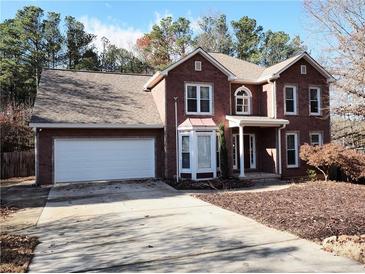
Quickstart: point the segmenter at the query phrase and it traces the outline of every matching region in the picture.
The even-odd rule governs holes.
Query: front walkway
[[[306,240],[299,239],[294,235],[269,228],[250,219],[173,190],[163,183],[147,182],[143,183],[93,183],[81,186],[54,187],[50,193],[48,202],[40,218],[38,228],[41,244],[36,248],[35,257],[30,267],[30,272],[134,272],[138,271],[159,272],[339,272],[364,272],[363,266],[347,258],[337,257],[320,250],[319,246]]]

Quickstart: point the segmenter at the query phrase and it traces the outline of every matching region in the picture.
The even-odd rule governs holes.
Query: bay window
[[[181,136],[181,165],[182,169],[190,169],[190,137],[186,135],[184,136],[185,135]]]
[[[211,161],[212,157],[211,152],[211,136],[207,136],[203,135],[204,136],[199,136],[197,137],[198,159],[198,169],[207,169],[211,168]]]
[[[193,180],[200,179],[201,174],[211,174],[210,178],[215,178],[217,170],[217,158],[219,154],[217,148],[217,134],[216,129],[212,130],[205,131],[194,130],[183,131],[179,131],[179,173],[190,174]]]
[[[186,84],[185,93],[186,103],[185,101],[186,107],[186,113],[189,114],[212,114],[212,86],[207,84]]]
[[[296,133],[287,133],[286,136],[286,142],[287,162],[287,167],[298,167],[298,134]]]

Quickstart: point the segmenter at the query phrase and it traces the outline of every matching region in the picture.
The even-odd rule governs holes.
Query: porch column
[[[239,128],[239,145],[240,163],[240,173],[239,177],[245,177],[244,166],[244,139],[243,130],[243,126],[240,125]]]

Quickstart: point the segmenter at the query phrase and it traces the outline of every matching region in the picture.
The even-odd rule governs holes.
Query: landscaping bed
[[[249,193],[218,193],[195,195],[200,199],[252,218],[264,224],[281,230],[285,230],[295,234],[302,238],[320,242],[324,239],[331,236],[348,235],[360,235],[365,234],[365,185],[359,185],[347,183],[323,182],[308,182],[295,185],[283,190]]]
[[[227,179],[216,179],[200,181],[194,181],[185,179],[178,182],[174,180],[166,180],[165,182],[171,186],[178,190],[205,190],[209,189],[212,190],[225,190],[243,188],[247,187],[251,187],[255,185],[254,182],[250,181],[241,181],[237,178],[229,178]]]
[[[10,272],[15,273],[20,273],[26,272],[34,254],[33,252],[35,248],[39,242],[37,237],[33,237],[21,235],[0,234],[1,258],[0,263],[0,273],[6,273]]]

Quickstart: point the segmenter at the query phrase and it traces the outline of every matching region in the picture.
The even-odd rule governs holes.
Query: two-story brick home
[[[220,53],[210,53],[198,48],[189,54],[153,76],[92,72],[79,72],[63,70],[45,70],[42,76],[30,125],[36,131],[36,167],[37,183],[50,184],[58,182],[113,180],[132,178],[185,178],[195,180],[215,178],[219,173],[218,125],[224,124],[230,175],[246,178],[252,173],[273,174],[284,178],[304,176],[307,168],[299,157],[299,146],[305,143],[320,144],[330,142],[329,85],[334,78],[305,52],[270,67],[266,68]]]

